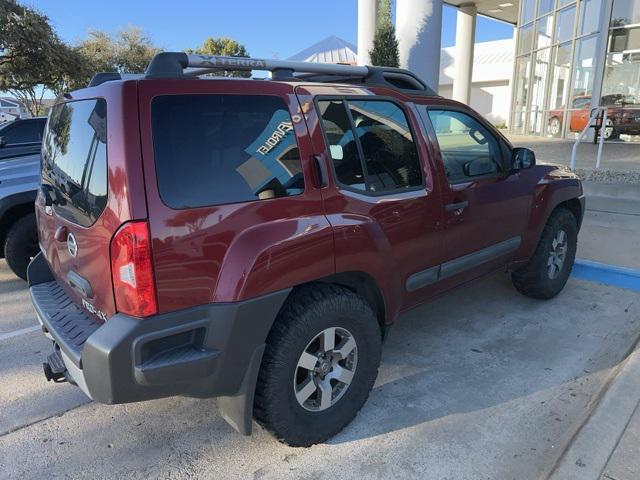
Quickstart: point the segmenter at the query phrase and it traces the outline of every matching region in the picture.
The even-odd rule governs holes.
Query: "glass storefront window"
[[[543,124],[543,119],[545,116],[545,112],[537,110],[532,111],[528,113],[529,118],[528,129],[527,133],[532,135],[536,135],[541,133]]]
[[[519,37],[518,54],[529,53],[533,48],[534,33],[533,30],[533,23],[525,27],[520,28]]]
[[[529,80],[531,59],[531,55],[525,55],[527,56],[520,57],[516,59],[515,83],[514,86],[515,90],[514,109],[518,112],[525,110],[527,106],[528,96]]]
[[[602,90],[601,105],[632,105],[639,106],[640,102],[640,56],[638,50],[640,50],[640,28],[634,29],[624,29],[628,32],[631,39],[638,39],[634,42],[625,42],[627,46],[631,46],[630,50],[614,50],[614,42],[610,43],[610,51],[607,56]],[[622,46],[622,41],[617,46]],[[613,29],[612,34],[617,32]]]
[[[535,53],[534,68],[531,91],[531,111],[535,113],[540,112],[545,109],[544,104],[546,81],[549,66],[550,56],[550,49],[546,48]],[[540,117],[536,117],[537,121],[539,121]]]
[[[522,0],[523,2],[521,14],[521,24],[525,24],[528,23],[534,19],[535,14],[536,0]]]
[[[552,42],[553,22],[553,15],[548,15],[536,21],[537,39],[537,44],[536,48],[542,48],[550,46]]]
[[[513,83],[510,128],[513,133],[534,134],[557,137],[578,135],[586,125],[592,108],[599,104],[615,106],[617,110],[632,110],[638,121],[638,133],[626,133],[640,139],[640,0],[613,0],[611,21],[607,31],[603,26],[604,20],[601,16],[606,6],[611,7],[609,0],[521,0],[521,8]],[[606,63],[603,71],[597,60],[602,61],[604,52],[595,50],[607,47]],[[602,91],[595,83],[596,70],[598,70],[598,80],[602,79]],[[594,89],[600,92],[598,98],[593,98]],[[616,130],[616,135],[626,138],[622,132]],[[603,38],[608,32],[608,42]]]
[[[512,133],[519,134],[524,134],[525,116],[525,112],[518,111],[516,112],[512,112],[511,129]]]
[[[573,37],[573,31],[576,7],[573,6],[557,12],[555,30],[556,28],[555,42],[561,43],[570,39]]]
[[[583,0],[580,5],[580,18],[578,28],[578,35],[584,35],[593,33],[598,31],[599,27],[599,22],[602,0]]]
[[[554,6],[554,0],[539,0],[538,3],[539,3],[539,7],[538,16],[541,16],[546,14],[553,10]]]
[[[640,50],[640,28],[617,28],[611,30],[610,36],[609,49],[610,52],[636,51]]]
[[[640,1],[636,0],[614,0],[610,26],[612,27],[621,26],[632,24],[640,23]]]
[[[572,99],[579,97],[591,97],[594,81],[595,59],[597,36],[592,36],[581,39],[577,41],[575,58],[573,63],[574,69],[574,75],[572,93]]]
[[[553,58],[551,78],[551,87],[549,97],[549,108],[553,110],[556,109],[564,109],[567,105],[567,85],[569,84],[571,71],[571,42],[555,47]]]

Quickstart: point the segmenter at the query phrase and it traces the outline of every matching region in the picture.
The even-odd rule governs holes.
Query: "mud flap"
[[[253,406],[256,384],[265,347],[264,343],[254,350],[247,369],[244,376],[239,392],[235,395],[218,397],[217,402],[221,416],[239,433],[243,435],[251,435],[252,429]]]

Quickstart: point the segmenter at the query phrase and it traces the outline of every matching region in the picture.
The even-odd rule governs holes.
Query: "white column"
[[[472,81],[476,18],[477,10],[475,4],[464,4],[459,6],[457,13],[455,56],[453,86],[452,98],[469,105]]]
[[[443,0],[396,0],[396,32],[399,48],[400,67],[408,69],[419,76],[434,90],[438,92],[439,80]]]
[[[358,17],[357,52],[359,65],[371,65],[369,52],[373,47],[373,43],[377,20],[377,0],[358,0]]]

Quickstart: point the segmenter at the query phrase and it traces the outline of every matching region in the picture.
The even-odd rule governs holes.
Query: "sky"
[[[357,0],[182,0],[178,1],[148,0],[25,0],[19,2],[33,7],[48,16],[55,30],[62,39],[70,43],[76,43],[82,40],[90,29],[104,30],[112,34],[130,24],[140,27],[152,40],[154,44],[165,50],[181,50],[198,47],[208,37],[228,36],[244,44],[252,57],[285,59],[332,34],[355,44],[357,35]],[[476,31],[476,42],[512,37],[512,26],[478,16]],[[442,47],[455,45],[455,8],[444,6]]]

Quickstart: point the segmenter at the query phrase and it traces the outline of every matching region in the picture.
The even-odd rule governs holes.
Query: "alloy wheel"
[[[336,404],[348,389],[356,370],[358,354],[357,344],[352,334],[347,329],[336,327],[331,327],[322,331],[309,342],[303,351],[299,359],[295,370],[293,386],[295,396],[299,404],[306,410],[317,412],[325,410]]]
[[[605,124],[604,133],[604,139],[607,140],[611,138],[613,134],[614,130],[613,127],[613,123],[612,121],[608,119]]]
[[[559,119],[555,117],[551,119],[548,129],[549,133],[554,137],[559,135],[561,127],[561,125]]]
[[[559,276],[565,261],[568,248],[568,238],[566,232],[561,229],[557,231],[552,243],[547,262],[547,273],[549,278],[553,280]]]

